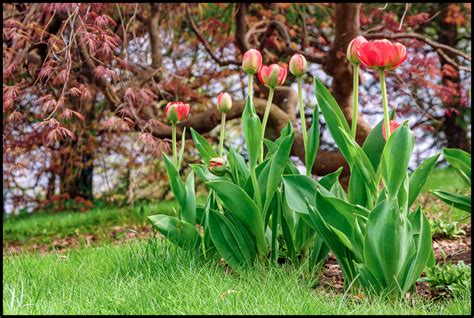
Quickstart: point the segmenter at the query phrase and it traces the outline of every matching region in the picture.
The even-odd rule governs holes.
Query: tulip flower
[[[306,73],[307,69],[307,63],[305,58],[303,55],[296,53],[291,58],[289,64],[289,69],[292,74],[296,77],[300,77]]]
[[[169,102],[166,107],[165,111],[167,118],[171,121],[172,125],[172,139],[173,157],[176,167],[178,167],[178,160],[176,144],[176,123],[184,119],[188,116],[190,109],[190,105],[182,102]]]
[[[243,59],[242,66],[245,73],[250,74],[255,74],[259,72],[261,67],[262,67],[262,56],[260,52],[258,50],[254,49],[249,49],[251,50],[246,51],[243,57]]]
[[[253,84],[253,75],[258,73],[262,66],[262,55],[258,50],[254,49],[250,49],[244,53],[242,65],[243,70],[248,76],[248,96],[253,100],[252,90]]]
[[[169,102],[166,107],[165,110],[166,115],[169,120],[173,123],[175,123],[184,119],[188,116],[190,109],[190,105],[182,102]]]
[[[368,42],[363,36],[358,36],[352,40],[351,41],[348,46],[346,56],[349,62],[353,64],[360,64],[360,61],[358,56],[357,55],[357,50],[361,44]]]
[[[305,152],[307,152],[307,138],[306,123],[305,119],[303,102],[302,97],[302,76],[306,73],[307,69],[307,63],[305,57],[302,55],[297,53],[292,56],[289,63],[289,69],[292,74],[297,78],[298,88],[298,97],[300,114],[302,130],[303,141]],[[306,171],[306,174],[309,175],[311,171]]]
[[[377,40],[360,44],[358,48],[356,48],[356,52],[362,64],[368,67],[379,70],[381,86],[382,101],[384,113],[385,131],[387,131],[387,140],[390,135],[389,125],[388,106],[385,79],[385,70],[393,70],[407,59],[407,54],[406,47],[399,43],[393,43],[385,39],[382,40]]]
[[[278,85],[283,85],[286,78],[287,72],[286,67],[282,67],[276,64],[272,64],[268,66],[263,65],[258,74],[259,81],[269,88],[269,94],[262,124],[262,138],[265,134],[265,131],[273,98],[274,88]],[[263,137],[261,143],[260,162],[263,162]]]
[[[230,95],[226,92],[222,92],[218,95],[217,100],[217,107],[221,113],[221,128],[220,135],[219,152],[219,156],[223,157],[222,156],[224,139],[225,131],[225,127],[226,113],[231,110],[232,104],[232,100]]]
[[[358,90],[359,82],[358,84],[359,77],[358,73],[359,71],[359,67],[360,61],[357,55],[357,50],[361,44],[368,42],[363,36],[358,36],[350,42],[348,46],[346,55],[348,60],[352,63],[353,67],[353,111],[351,133],[352,136],[355,140],[356,134],[357,123],[358,111]]]
[[[287,72],[286,67],[282,67],[277,64],[272,64],[268,66],[263,65],[258,73],[258,77],[261,83],[268,87],[273,89],[278,85],[283,85],[286,78]]]
[[[226,92],[222,92],[218,95],[217,100],[217,106],[218,110],[222,113],[226,113],[229,112],[232,107],[232,100],[230,95]]]
[[[389,122],[389,128],[390,130],[389,135],[393,133],[393,131],[399,127],[401,125],[397,122],[392,120],[392,121]],[[383,137],[387,142],[388,138],[386,134],[386,126],[384,125],[382,125],[382,133]]]
[[[362,64],[370,68],[381,69],[381,68],[391,70],[395,68],[405,61],[407,57],[406,47],[399,43],[393,43],[385,39],[381,40],[378,40],[362,43],[356,48],[356,54]]]
[[[209,170],[213,173],[217,175],[221,175],[226,172],[225,171],[226,160],[225,159],[221,157],[216,157],[218,158],[214,158],[210,159],[210,161]]]

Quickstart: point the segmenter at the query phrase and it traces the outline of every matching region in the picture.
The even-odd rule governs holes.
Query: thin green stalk
[[[353,110],[352,121],[351,134],[355,141],[356,135],[357,124],[358,112],[358,94],[359,78],[358,74],[359,68],[359,64],[353,64]]]
[[[297,78],[298,88],[298,95],[299,107],[302,131],[303,140],[305,153],[306,156],[307,148],[307,135],[305,118],[303,102],[302,95],[302,78],[301,76]],[[311,172],[310,171],[306,171],[306,175],[309,176]]]
[[[260,192],[256,175],[255,170],[256,169],[251,167],[250,169],[250,173],[253,189],[254,187],[254,196],[258,207],[261,212],[262,213],[263,213],[262,208],[261,196]]]
[[[264,158],[264,154],[263,139],[265,135],[266,126],[271,108],[274,93],[274,89],[272,88],[270,88],[269,94],[265,111],[262,126],[262,133],[261,148],[260,159],[260,163],[263,162]]]
[[[249,95],[252,100],[253,98],[252,92],[253,84],[253,74],[248,74],[248,97]]]
[[[386,139],[388,140],[390,136],[389,114],[387,98],[386,86],[385,79],[385,71],[382,67],[379,71],[380,72],[381,92],[382,96],[382,100],[384,115],[384,120],[386,135]]]
[[[222,157],[224,141],[225,129],[226,113],[223,112],[221,116],[221,126],[220,135],[219,152],[219,157]]]
[[[172,125],[172,142],[173,156],[174,162],[177,168],[179,169],[178,164],[177,150],[176,141],[176,123],[173,122]]]

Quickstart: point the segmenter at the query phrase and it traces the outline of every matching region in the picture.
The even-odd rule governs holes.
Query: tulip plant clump
[[[204,257],[224,261],[235,270],[262,261],[276,262],[283,260],[299,267],[314,269],[323,263],[331,249],[343,272],[346,289],[358,293],[361,288],[368,294],[388,294],[394,297],[401,297],[412,287],[426,266],[434,263],[429,224],[420,207],[410,210],[435,164],[439,154],[428,159],[412,174],[408,175],[408,167],[414,144],[414,137],[406,122],[401,125],[392,120],[395,112],[389,114],[385,85],[385,73],[401,64],[406,58],[406,47],[386,40],[370,42],[359,36],[350,43],[347,54],[348,60],[354,67],[354,115],[351,129],[335,100],[323,84],[314,78],[315,89],[318,105],[314,107],[312,126],[306,131],[302,93],[302,81],[307,69],[305,57],[297,53],[290,59],[289,70],[297,79],[303,141],[305,152],[306,175],[302,175],[289,158],[295,135],[291,122],[282,130],[278,139],[271,141],[264,138],[275,87],[285,82],[287,71],[285,67],[275,64],[263,66],[260,51],[252,49],[243,55],[243,69],[248,77],[248,94],[242,117],[243,136],[248,150],[248,161],[231,147],[228,152],[223,149],[226,113],[232,108],[231,95],[222,92],[217,99],[217,107],[222,117],[219,147],[215,150],[201,135],[191,128],[191,134],[203,163],[191,165],[192,171],[183,183],[179,173],[183,145],[178,156],[176,148],[176,123],[189,115],[189,105],[181,103],[169,103],[165,111],[173,126],[173,159],[163,156],[171,188],[180,206],[178,216],[156,215],[148,217],[156,229],[181,248],[192,251]],[[384,118],[371,132],[362,147],[356,143],[358,72],[360,64],[378,70],[380,75]],[[332,136],[349,165],[351,174],[347,193],[338,181],[342,168],[317,180],[310,177],[319,145],[319,108],[322,113]],[[270,91],[262,123],[253,104],[253,78],[254,74]],[[194,188],[194,174],[210,189],[205,205],[196,204]]]

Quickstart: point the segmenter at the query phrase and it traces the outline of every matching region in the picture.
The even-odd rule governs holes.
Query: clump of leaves
[[[432,237],[435,238],[439,237],[448,238],[455,238],[466,235],[466,232],[458,227],[458,222],[453,222],[455,221],[445,223],[443,220],[438,219],[434,219],[430,222]]]
[[[422,282],[427,282],[430,284],[430,288],[434,298],[449,297],[471,289],[471,265],[466,265],[462,260],[456,264],[452,264],[452,262],[440,264],[427,268],[426,277],[419,280]]]

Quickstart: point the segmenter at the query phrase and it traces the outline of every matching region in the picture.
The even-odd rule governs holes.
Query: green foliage
[[[426,277],[419,280],[422,282],[428,282],[433,293],[434,293],[439,297],[443,295],[452,297],[453,296],[461,294],[471,289],[471,265],[466,265],[462,260],[455,265],[450,262],[427,268]]]
[[[196,206],[193,189],[194,181],[192,172],[188,177],[186,183],[183,183],[177,169],[172,165],[171,160],[164,155],[169,181],[180,206],[178,218],[156,216],[148,217],[156,229],[180,247],[191,249],[197,254],[209,258],[223,258],[232,268],[240,270],[245,267],[253,265],[256,259],[263,260],[269,257],[272,262],[276,263],[280,254],[297,266],[304,263],[310,269],[320,266],[327,255],[328,249],[308,222],[293,211],[295,199],[286,193],[282,183],[282,175],[292,173],[287,176],[302,177],[289,159],[295,136],[290,122],[281,131],[279,138],[273,142],[266,140],[265,144],[268,150],[265,160],[257,165],[260,149],[260,121],[252,106],[252,101],[248,97],[242,119],[243,132],[249,155],[248,163],[235,150],[230,149],[225,174],[221,176],[215,175],[209,171],[209,159],[217,154],[201,135],[194,130],[191,130],[193,140],[205,164],[191,164],[193,172],[209,187],[210,193],[204,206]],[[319,146],[319,121],[316,107],[313,117],[314,122],[310,132],[310,151],[308,163],[314,160]],[[330,189],[338,190],[342,189],[337,179],[340,171],[325,179],[324,183]],[[200,239],[196,239],[195,232],[190,229],[198,222],[203,228]],[[183,231],[184,242],[177,240],[178,232]],[[311,182],[316,181],[307,177]]]
[[[466,235],[466,232],[461,229],[458,228],[458,222],[454,221],[448,222],[444,222],[443,220],[435,218],[435,219],[431,220],[430,222],[431,230],[433,237],[444,237],[453,239],[461,236]]]
[[[455,168],[458,173],[469,187],[471,186],[471,155],[468,153],[460,149],[444,148],[443,152],[445,159]],[[430,192],[439,198],[444,202],[457,208],[465,211],[471,213],[471,196],[467,195],[459,194],[439,189]]]
[[[249,169],[255,169],[259,156],[261,150],[260,143],[262,138],[261,123],[259,118],[257,114],[255,113],[250,96],[248,96],[246,102],[244,110],[242,116],[242,128],[245,141],[248,150],[249,158]]]
[[[413,135],[406,123],[397,128],[386,143],[381,134],[381,122],[374,129],[363,147],[359,146],[349,134],[349,128],[336,102],[324,85],[315,79],[316,96],[329,130],[341,152],[349,164],[351,176],[347,195],[342,188],[322,187],[317,181],[305,179],[300,176],[284,176],[285,191],[291,195],[286,198],[290,207],[311,221],[312,226],[335,255],[344,275],[346,289],[357,291],[360,285],[368,294],[388,294],[394,297],[401,297],[413,286],[427,264],[432,262],[433,255],[429,222],[420,207],[414,212],[410,212],[409,208],[420,192],[436,162],[437,155],[429,159],[409,178],[407,171],[414,145]],[[384,187],[379,188],[380,178]],[[306,201],[306,208],[301,204]]]
[[[306,171],[312,171],[312,168],[316,159],[317,152],[319,148],[320,136],[319,137],[320,132],[319,125],[319,109],[316,104],[313,110],[312,125],[309,131],[308,136],[307,152],[305,154],[305,161]]]

